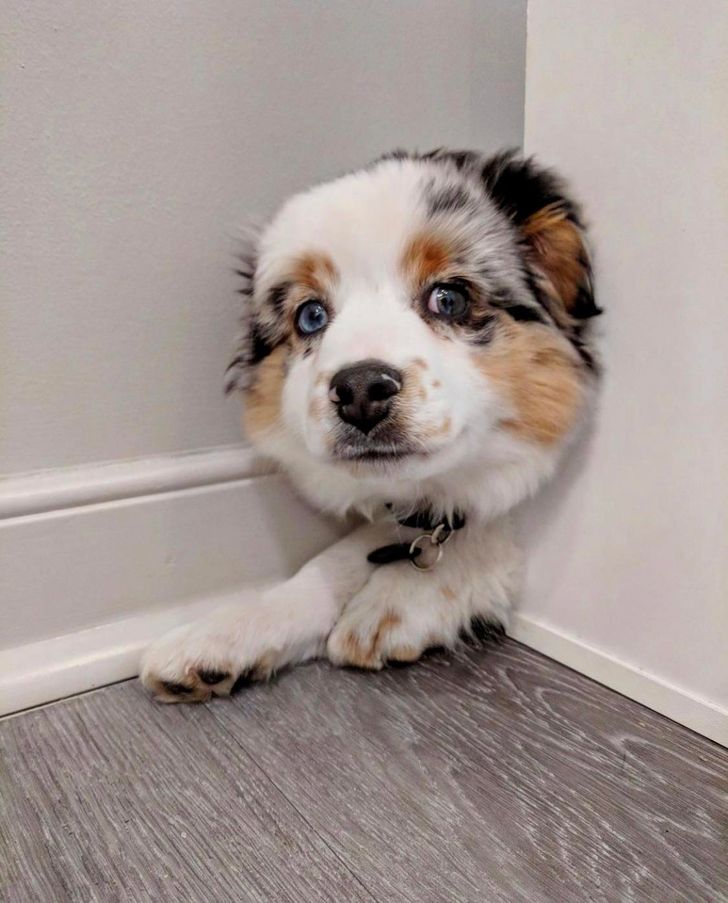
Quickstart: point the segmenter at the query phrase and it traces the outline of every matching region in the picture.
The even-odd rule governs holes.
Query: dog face
[[[425,499],[446,511],[458,506],[490,514],[505,510],[529,492],[549,472],[585,406],[595,370],[583,327],[597,311],[592,295],[590,266],[578,212],[554,176],[508,153],[487,160],[470,153],[437,152],[417,157],[395,154],[365,169],[290,199],[262,235],[246,270],[244,332],[229,384],[245,393],[245,428],[250,439],[290,470],[305,492],[324,508],[370,510],[382,501]]]

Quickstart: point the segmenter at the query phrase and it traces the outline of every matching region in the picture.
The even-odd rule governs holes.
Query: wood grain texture
[[[281,678],[277,685],[257,688],[228,708],[213,706],[214,717],[255,757],[281,789],[380,900],[411,901],[657,901],[715,901],[728,899],[727,815],[728,811],[728,752],[628,700],[510,641],[501,646],[436,658],[412,668],[373,675],[311,667]]]
[[[136,682],[120,685],[0,722],[0,754],[3,803],[0,832],[0,899],[13,903],[61,903],[87,901],[144,903],[148,901],[261,901],[340,900],[371,901],[369,895],[242,749],[219,729],[205,707],[171,709],[152,705]]]
[[[13,903],[83,901],[246,901],[250,900],[415,901],[644,901],[706,903],[728,900],[728,752],[647,710],[509,640],[501,645],[433,658],[412,668],[372,674],[335,670],[321,664],[300,668],[267,685],[198,708],[153,706],[133,681],[0,722],[0,899]]]

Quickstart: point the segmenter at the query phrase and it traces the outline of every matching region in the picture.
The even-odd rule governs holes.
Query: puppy
[[[263,232],[245,268],[243,336],[229,374],[229,387],[243,394],[245,428],[250,441],[287,471],[300,492],[321,509],[340,515],[355,513],[366,523],[306,564],[294,577],[250,602],[227,608],[166,635],[146,652],[141,679],[161,702],[190,702],[228,694],[236,681],[265,679],[285,666],[323,655],[336,665],[380,669],[388,663],[416,661],[429,646],[452,647],[462,637],[507,623],[509,602],[518,586],[519,556],[508,526],[508,512],[549,478],[590,404],[598,376],[586,326],[598,311],[592,291],[591,267],[580,211],[555,175],[510,151],[487,159],[475,153],[439,150],[422,155],[396,152],[359,171],[291,198]]]

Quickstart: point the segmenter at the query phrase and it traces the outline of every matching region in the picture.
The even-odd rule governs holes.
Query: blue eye
[[[448,319],[458,319],[466,313],[469,304],[467,294],[465,289],[453,285],[441,284],[433,287],[429,297],[427,306],[429,311]]]
[[[324,305],[319,300],[312,300],[306,302],[299,307],[296,313],[296,326],[299,332],[303,335],[312,335],[324,329],[328,323],[328,314]]]

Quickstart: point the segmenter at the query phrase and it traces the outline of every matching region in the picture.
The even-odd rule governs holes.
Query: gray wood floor
[[[728,901],[728,752],[686,730],[509,640],[501,645],[434,657],[412,668],[373,675],[333,670],[322,664],[301,668],[229,700],[198,707],[162,707],[151,703],[134,681],[0,721],[0,898],[8,903],[86,901],[205,901],[389,901],[657,901]]]

